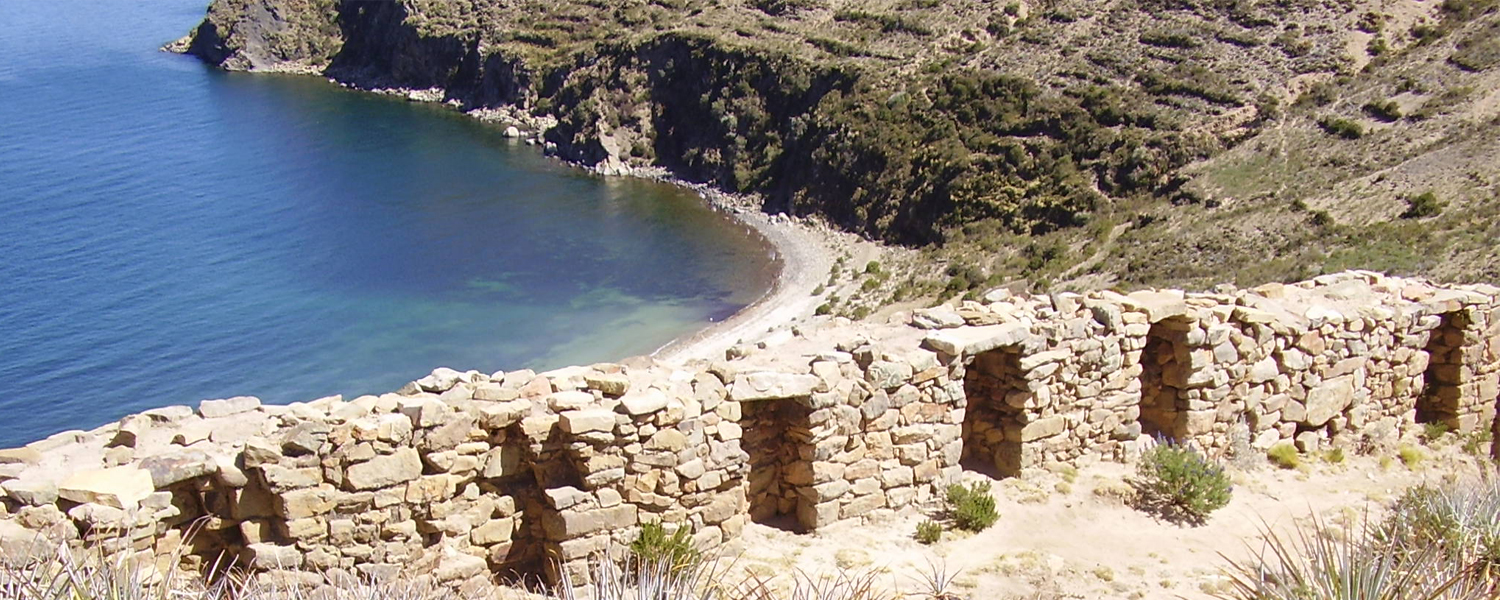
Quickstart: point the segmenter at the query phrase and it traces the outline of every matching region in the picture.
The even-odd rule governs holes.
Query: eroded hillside
[[[954,292],[1019,277],[1048,285],[1202,284],[1233,279],[1298,278],[1328,268],[1360,267],[1467,279],[1496,278],[1494,218],[1499,17],[1496,0],[1415,1],[1193,0],[999,2],[912,0],[410,0],[374,3],[327,0],[216,0],[191,45],[193,53],[230,68],[315,71],[364,87],[436,88],[465,108],[511,105],[559,119],[546,136],[566,159],[610,167],[659,165],[686,179],[762,195],[769,210],[820,215],[842,227],[887,241],[935,245],[929,256],[947,272],[916,269],[870,290],[893,298],[942,287]]]

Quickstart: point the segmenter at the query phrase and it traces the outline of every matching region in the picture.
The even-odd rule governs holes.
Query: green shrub
[[[1399,104],[1392,100],[1374,101],[1365,104],[1363,108],[1365,112],[1373,117],[1386,122],[1393,122],[1398,120],[1403,116]]]
[[[822,316],[831,314],[833,311],[833,306],[829,303],[826,302],[816,307],[815,311],[815,315]]]
[[[1298,451],[1294,444],[1290,442],[1282,442],[1274,445],[1267,451],[1267,457],[1270,462],[1283,469],[1297,469],[1300,465],[1300,456]]]
[[[1129,482],[1136,492],[1135,504],[1137,508],[1157,515],[1169,521],[1199,525],[1203,524],[1210,513],[1227,505],[1232,496],[1232,485],[1223,467],[1207,459],[1191,448],[1166,440],[1160,440],[1156,446],[1142,456],[1137,468],[1137,476]]]
[[[1359,123],[1350,119],[1334,117],[1328,117],[1319,121],[1319,125],[1327,132],[1333,135],[1346,139],[1359,139],[1365,134],[1364,127]]]
[[[979,532],[993,525],[999,518],[994,498],[990,494],[990,485],[986,482],[975,482],[966,487],[960,484],[953,484],[948,487],[946,497],[949,516],[956,528],[971,532]]]
[[[1442,213],[1445,203],[1439,201],[1434,192],[1429,190],[1419,195],[1407,198],[1408,207],[1406,211],[1401,214],[1401,218],[1424,218],[1436,216]]]
[[[1420,449],[1416,447],[1408,445],[1402,445],[1398,450],[1398,457],[1403,464],[1410,469],[1416,468],[1426,457],[1425,453]]]
[[[882,273],[882,266],[878,261],[872,260],[867,263],[864,269],[864,273],[872,275],[878,275]]]
[[[925,545],[933,544],[939,541],[943,532],[943,525],[935,520],[928,520],[918,524],[914,538],[918,542]]]
[[[668,534],[661,523],[646,523],[642,525],[640,535],[629,545],[629,550],[636,559],[647,565],[665,564],[673,571],[691,568],[700,561],[701,556],[698,550],[694,548],[689,527],[685,525],[679,527],[672,534]]]
[[[1422,438],[1424,442],[1430,444],[1438,440],[1448,433],[1450,429],[1446,423],[1438,422],[1430,422],[1422,424]]]
[[[1339,447],[1335,447],[1328,450],[1323,453],[1323,460],[1328,463],[1333,464],[1340,464],[1344,462],[1345,458],[1345,453],[1343,448]]]

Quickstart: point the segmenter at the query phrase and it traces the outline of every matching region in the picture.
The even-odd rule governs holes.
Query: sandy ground
[[[758,524],[747,527],[734,567],[744,575],[773,577],[784,584],[797,571],[815,578],[842,571],[874,573],[878,584],[898,598],[925,599],[923,577],[937,569],[956,575],[948,591],[958,598],[981,600],[1079,598],[1166,599],[1207,599],[1228,587],[1223,570],[1231,559],[1248,559],[1266,527],[1282,532],[1314,515],[1332,524],[1358,523],[1367,514],[1377,515],[1406,488],[1423,482],[1438,483],[1457,477],[1478,477],[1480,464],[1451,445],[1425,451],[1430,457],[1412,469],[1389,457],[1352,456],[1339,465],[1313,461],[1294,471],[1265,466],[1231,471],[1236,484],[1232,502],[1200,527],[1183,527],[1163,522],[1127,506],[1122,497],[1133,468],[1109,462],[991,482],[1001,517],[995,526],[979,534],[945,533],[940,542],[927,547],[911,539],[918,523],[935,514],[936,506],[905,511],[863,523],[843,523],[813,534],[797,534]],[[968,472],[965,480],[988,480],[984,475]]]

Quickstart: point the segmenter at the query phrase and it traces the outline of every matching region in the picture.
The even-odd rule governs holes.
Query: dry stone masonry
[[[417,576],[455,587],[493,580],[558,580],[562,569],[582,578],[585,558],[630,543],[644,522],[689,528],[701,548],[731,544],[749,521],[808,532],[847,519],[878,517],[927,503],[966,466],[1006,476],[1055,462],[1129,458],[1147,439],[1174,438],[1220,456],[1259,451],[1286,440],[1307,451],[1333,446],[1377,450],[1431,422],[1462,432],[1494,428],[1500,370],[1500,288],[1443,285],[1350,271],[1301,283],[1205,293],[1173,291],[1032,295],[993,291],[980,302],[920,311],[893,325],[806,323],[760,348],[736,347],[733,360],[670,365],[642,359],[546,372],[464,373],[443,368],[391,394],[273,406],[245,397],[151,410],[93,430],[64,432],[0,455],[0,550],[12,556],[64,542],[130,555],[157,570],[233,568],[314,584],[327,575]]]

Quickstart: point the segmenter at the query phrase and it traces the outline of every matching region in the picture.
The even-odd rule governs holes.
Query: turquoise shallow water
[[[92,427],[145,408],[248,393],[275,403],[389,390],[440,366],[488,371],[593,362],[644,353],[736,311],[763,293],[772,275],[764,247],[743,228],[708,210],[692,195],[662,184],[593,178],[551,162],[489,127],[438,108],[344,90],[315,78],[220,73],[155,47],[184,33],[201,18],[205,0],[0,1],[0,447],[20,444],[63,429]]]

